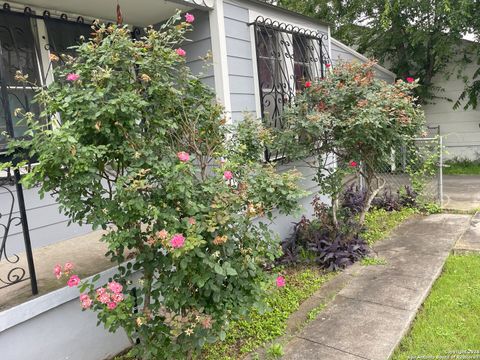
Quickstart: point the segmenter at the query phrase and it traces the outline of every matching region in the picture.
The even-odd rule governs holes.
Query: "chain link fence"
[[[442,137],[439,136],[436,128],[432,128],[426,133],[424,137],[410,139],[397,149],[392,149],[390,157],[375,169],[375,174],[377,178],[379,186],[382,187],[377,196],[415,196],[417,203],[427,204],[432,203],[442,206],[443,194],[443,178],[442,169],[443,165],[442,142]],[[360,189],[364,189],[365,185],[364,181],[360,175],[358,180]]]

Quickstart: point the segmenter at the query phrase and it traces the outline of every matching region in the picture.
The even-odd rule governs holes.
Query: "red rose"
[[[305,88],[310,88],[312,86],[312,82],[310,81],[306,81],[305,84]]]
[[[352,161],[349,162],[349,166],[352,167],[357,167],[358,163],[352,160]]]
[[[412,83],[416,80],[412,77],[407,77],[406,80],[408,83]]]

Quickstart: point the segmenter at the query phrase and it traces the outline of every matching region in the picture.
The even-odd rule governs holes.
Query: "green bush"
[[[255,121],[247,119],[234,130],[227,126],[222,108],[216,104],[213,91],[190,73],[179,46],[192,26],[177,15],[164,24],[159,32],[150,28],[141,40],[133,40],[127,26],[97,26],[92,39],[77,47],[77,58],[69,58],[64,66],[56,67],[54,84],[35,95],[43,110],[40,120],[30,113],[25,114],[30,125],[29,140],[12,142],[12,146],[22,146],[40,163],[23,180],[29,186],[39,183],[42,194],[54,192],[63,211],[76,223],[87,223],[107,231],[102,240],[108,244],[108,257],[119,266],[119,274],[107,286],[98,288],[95,282],[80,284],[82,306],[97,311],[99,319],[111,332],[123,327],[133,343],[140,341],[130,352],[131,357],[145,359],[189,359],[206,343],[225,338],[228,322],[245,314],[265,298],[265,290],[274,279],[264,271],[265,264],[271,263],[279,253],[279,246],[275,235],[266,227],[275,208],[286,214],[296,208],[301,193],[296,186],[298,174],[290,172],[277,174],[272,166],[259,163],[268,133]],[[128,279],[136,271],[141,279],[131,284]],[[74,287],[79,280],[73,277],[68,283]],[[18,78],[27,79],[27,74],[18,74]],[[128,290],[136,288],[136,298]],[[124,265],[127,259],[135,260]]]
[[[390,159],[392,149],[399,148],[408,139],[418,134],[424,125],[425,119],[423,111],[416,102],[412,94],[413,89],[418,85],[416,81],[406,82],[399,80],[394,85],[375,78],[374,62],[364,63],[341,63],[328,73],[326,78],[306,83],[306,88],[295,100],[294,104],[284,117],[284,127],[279,135],[279,146],[287,149],[286,153],[292,158],[304,159],[314,155],[316,159],[307,162],[318,171],[315,178],[323,192],[332,198],[334,218],[339,206],[338,200],[345,186],[344,182],[348,174],[362,175],[365,181],[366,199],[358,218],[361,226],[372,201],[385,184],[384,180],[376,175],[377,169]]]

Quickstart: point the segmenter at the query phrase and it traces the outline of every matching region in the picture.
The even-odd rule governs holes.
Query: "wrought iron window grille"
[[[0,114],[0,163],[12,162],[15,166],[23,155],[17,152],[11,153],[5,151],[8,138],[21,138],[26,128],[15,114],[15,109],[19,108],[24,112],[39,113],[40,109],[32,101],[35,91],[53,81],[50,72],[52,66],[47,54],[49,50],[60,51],[68,51],[70,46],[76,45],[81,35],[91,31],[90,25],[85,24],[83,18],[79,17],[74,21],[70,21],[65,13],[53,19],[48,11],[44,11],[42,15],[38,15],[28,6],[22,12],[12,10],[9,4],[5,3],[0,9],[0,100],[2,107]],[[20,170],[13,168],[0,171],[0,196],[2,196],[2,206],[0,210],[0,261],[2,268],[0,275],[0,289],[30,280],[32,294],[37,294],[38,290],[28,223]],[[21,228],[25,252],[9,251],[12,231],[18,227]],[[29,84],[19,81],[16,77],[17,71],[28,75]],[[35,19],[42,19],[46,29],[42,34]],[[3,137],[1,133],[6,133],[8,137]],[[41,34],[44,41],[40,42]],[[49,61],[46,67],[45,61]]]
[[[285,108],[293,102],[297,92],[303,89],[305,82],[324,78],[326,74],[326,64],[330,64],[329,52],[327,47],[328,35],[318,31],[307,29],[259,16],[249,25],[254,27],[257,63],[257,70],[259,83],[261,110],[262,118],[267,127],[282,129],[282,118]],[[273,152],[266,148],[265,153],[265,161],[284,159],[284,153],[279,151]]]

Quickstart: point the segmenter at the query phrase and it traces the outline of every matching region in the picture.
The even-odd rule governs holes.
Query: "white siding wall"
[[[453,61],[446,71],[453,74],[440,73],[433,80],[435,85],[443,88],[444,92],[438,93],[438,96],[444,97],[452,100],[438,99],[433,103],[424,106],[428,125],[433,126],[440,125],[440,129],[441,133],[444,137],[444,143],[446,147],[447,159],[456,156],[462,157],[475,158],[480,157],[480,109],[474,110],[470,109],[466,111],[461,106],[458,110],[453,110],[453,105],[462,92],[465,86],[463,79],[457,78],[456,72]],[[464,75],[471,79],[479,65],[474,62],[467,65],[464,69]],[[460,55],[462,50],[468,46],[472,46],[472,43],[464,41],[458,53]]]
[[[213,67],[210,60],[207,63],[204,59],[208,53],[212,51],[211,37],[209,19],[209,13],[205,11],[195,10],[189,12],[195,16],[195,21],[193,24],[193,31],[188,33],[187,38],[190,40],[181,46],[187,53],[186,58],[186,62],[194,74],[199,76],[206,84],[214,88],[214,76]]]
[[[241,120],[246,112],[256,116],[256,102],[254,76],[254,63],[252,57],[251,36],[249,24],[249,10],[247,4],[224,1],[224,14],[228,69],[228,78],[230,87],[231,109],[231,115],[234,122]]]
[[[38,188],[24,189],[24,195],[32,247],[37,248],[85,234],[91,231],[91,226],[81,226],[74,224],[68,225],[69,219],[59,211],[58,205],[50,194],[46,194],[42,200],[38,193]],[[20,225],[16,226],[12,226],[7,237],[7,253],[10,254],[24,252],[24,243],[22,229]],[[5,225],[9,214],[12,201],[10,193],[6,188],[0,187],[0,213],[2,216],[0,219],[0,224]],[[18,202],[15,187],[8,187],[12,192],[15,200],[13,217],[19,217]],[[3,229],[0,227],[0,237],[3,236]],[[19,221],[14,221],[12,225],[16,225]]]

